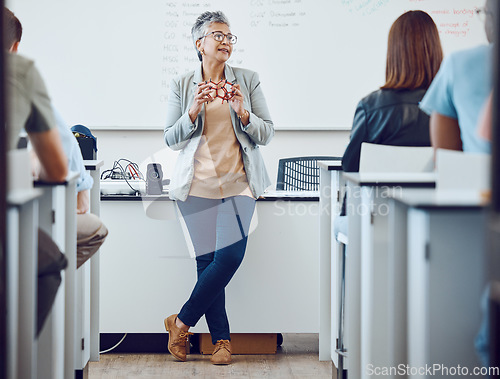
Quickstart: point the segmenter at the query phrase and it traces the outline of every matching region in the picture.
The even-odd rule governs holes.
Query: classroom
[[[0,151],[0,314],[0,378],[214,377],[423,378],[437,376],[500,377],[498,220],[500,211],[498,110],[499,0],[243,0],[237,3],[222,0],[108,1],[0,0],[4,9],[0,119],[5,124]]]

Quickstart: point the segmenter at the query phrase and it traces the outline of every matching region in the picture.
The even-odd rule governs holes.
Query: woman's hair
[[[196,47],[196,41],[205,35],[207,30],[208,26],[213,23],[219,23],[226,24],[229,28],[229,22],[227,18],[222,11],[217,11],[213,12],[207,11],[199,16],[196,20],[191,30],[191,33],[194,45]],[[202,56],[200,52],[196,49],[199,60],[202,61]]]
[[[386,71],[386,83],[380,88],[385,89],[413,89],[422,88],[427,89],[438,71],[443,58],[443,54],[438,31],[434,22],[428,14],[422,11],[409,11],[400,16],[393,24],[390,30],[388,40]]]

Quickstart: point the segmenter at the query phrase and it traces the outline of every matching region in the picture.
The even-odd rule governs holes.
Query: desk
[[[347,364],[349,376],[357,378],[371,378],[366,369],[369,364],[379,367],[387,367],[393,359],[405,359],[397,355],[402,353],[391,342],[394,318],[387,317],[390,300],[394,295],[390,293],[394,288],[390,281],[397,273],[389,256],[390,247],[393,236],[388,233],[388,192],[409,187],[435,187],[435,173],[411,173],[407,174],[383,173],[343,173],[342,175],[348,184],[347,191],[348,237],[349,241],[347,256],[346,283],[345,339],[348,353]]]
[[[337,312],[336,311],[338,307],[337,290],[338,275],[332,274],[337,272],[337,261],[331,257],[339,257],[339,247],[333,233],[333,227],[335,218],[339,215],[341,206],[340,201],[340,173],[342,169],[342,165],[341,161],[319,161],[318,165],[320,169],[320,244],[319,248],[320,264],[320,320],[319,343],[319,358],[321,361],[332,360],[337,368],[338,357],[335,352],[338,328]]]
[[[38,373],[42,377],[61,378],[73,377],[75,368],[75,357],[77,353],[76,336],[77,305],[76,249],[77,234],[76,229],[76,183],[79,173],[69,172],[64,183],[54,183],[39,181],[35,181],[34,186],[43,190],[43,197],[40,202],[40,227],[52,237],[66,257],[68,264],[62,275],[63,280],[60,287],[65,289],[58,293],[51,311],[39,336],[40,345],[46,347],[39,350],[38,359],[40,363]]]
[[[24,189],[10,192],[7,196],[7,261],[7,294],[7,377],[12,379],[17,378],[35,378],[37,371],[37,351],[36,326],[37,304],[36,300],[37,290],[37,272],[38,260],[37,247],[38,199],[43,192],[37,189]]]
[[[100,286],[100,255],[98,251],[97,253],[93,255],[90,261],[90,294],[89,307],[90,309],[89,354],[90,361],[99,361],[99,353],[100,349],[99,340],[99,316],[100,310],[99,306]],[[86,170],[90,171],[90,174],[94,182],[93,186],[90,190],[90,196],[91,200],[90,207],[90,213],[100,216],[100,174],[101,168],[104,164],[103,160],[84,160]]]
[[[474,349],[473,342],[481,321],[480,300],[487,281],[486,267],[487,255],[485,243],[486,239],[487,210],[479,197],[464,198],[460,201],[440,199],[435,191],[414,193],[404,193],[394,197],[394,207],[407,213],[408,221],[408,277],[407,281],[408,285],[408,364],[413,367],[437,364],[447,367],[467,367],[471,374],[473,367],[481,366]],[[416,375],[409,375],[410,379],[416,377]]]
[[[163,319],[170,314],[178,312],[188,297],[196,281],[195,262],[189,255],[186,243],[173,201],[165,197],[103,196],[101,204],[101,218],[111,232],[101,250],[101,333],[165,333]],[[226,289],[228,315],[232,333],[318,333],[319,327],[319,220],[318,193],[302,193],[298,197],[289,197],[274,191],[268,193],[267,198],[258,200],[253,223],[257,227],[249,236],[246,255],[241,266]],[[156,214],[172,215],[169,219],[158,220],[147,217],[142,199],[154,202],[161,211]],[[206,323],[202,320],[192,331],[196,333],[207,333]]]

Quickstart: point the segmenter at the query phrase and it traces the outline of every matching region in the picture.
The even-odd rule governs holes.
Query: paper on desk
[[[273,190],[266,190],[262,196],[265,198],[267,197],[288,198],[310,198],[319,197],[319,191],[295,191]]]

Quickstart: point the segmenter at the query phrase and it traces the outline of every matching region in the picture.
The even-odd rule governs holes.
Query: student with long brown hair
[[[400,16],[393,24],[389,32],[386,69],[386,83],[378,90],[368,95],[359,102],[355,113],[350,142],[344,154],[342,162],[344,172],[358,172],[361,146],[363,142],[388,145],[411,146],[430,146],[429,123],[429,117],[419,109],[418,105],[439,69],[443,56],[438,30],[432,18],[426,13],[422,11],[409,11]]]

